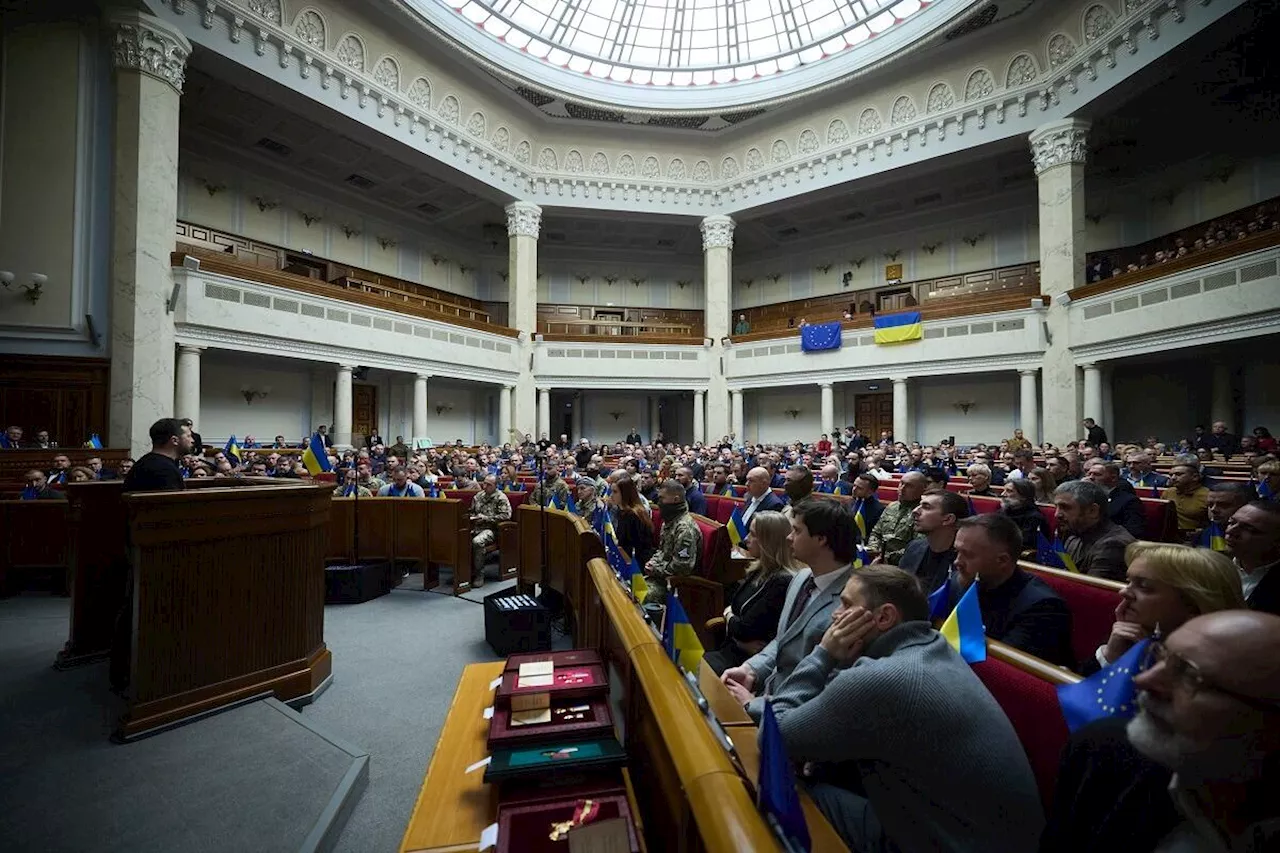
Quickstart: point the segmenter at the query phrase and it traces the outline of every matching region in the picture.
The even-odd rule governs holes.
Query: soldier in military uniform
[[[344,479],[343,483],[335,488],[333,493],[335,497],[372,497],[373,493],[366,487],[357,483],[357,479],[358,475],[355,469],[347,468],[344,473]]]
[[[595,512],[600,502],[598,495],[596,480],[590,478],[580,477],[577,484],[577,512],[582,518],[590,520]]]
[[[512,513],[512,509],[507,495],[497,490],[497,480],[495,476],[489,475],[482,480],[480,491],[472,500],[471,515],[473,533],[472,544],[473,575],[472,587],[480,587],[484,585],[485,579],[483,570],[486,550],[495,540],[497,527],[500,522],[510,520]]]
[[[658,506],[663,521],[658,549],[650,559],[644,569],[648,588],[645,603],[665,603],[667,592],[667,577],[674,575],[691,576],[694,572],[702,542],[700,530],[688,510],[684,489],[676,480],[667,480],[659,487]]]
[[[534,488],[530,493],[526,502],[531,505],[549,506],[553,496],[562,507],[567,503],[570,493],[568,485],[560,476],[558,471],[553,468],[548,468],[543,482]]]

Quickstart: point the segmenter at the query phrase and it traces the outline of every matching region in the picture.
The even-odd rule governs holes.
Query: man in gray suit
[[[721,678],[731,693],[742,702],[751,716],[758,721],[763,711],[764,697],[772,693],[821,639],[839,602],[841,592],[851,573],[857,538],[854,520],[840,502],[810,498],[793,506],[791,517],[792,532],[788,537],[795,559],[810,567],[797,573],[789,585],[775,638],[759,653],[750,658],[741,666],[725,670]]]

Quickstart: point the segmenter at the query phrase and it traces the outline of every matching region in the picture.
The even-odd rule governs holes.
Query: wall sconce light
[[[850,286],[853,276],[852,272],[848,271],[843,274],[842,279],[842,286],[846,288]]]
[[[220,182],[216,182],[209,179],[200,179],[202,184],[210,196],[212,197],[222,190],[226,189],[226,185]]]
[[[36,273],[31,275],[31,283],[18,283],[17,286],[26,292],[22,296],[34,305],[38,302],[43,293],[44,286],[47,282],[47,275]],[[9,271],[0,271],[0,283],[6,289],[13,289],[15,282],[15,275]]]
[[[580,284],[584,285],[591,279],[589,274],[580,273],[575,275],[575,277],[580,283]]]
[[[968,414],[969,410],[976,406],[975,402],[967,400],[962,400],[954,403],[954,407],[961,411],[964,415]]]
[[[816,265],[815,269],[820,272],[824,274],[828,273],[832,267],[832,263],[827,262]]]
[[[464,275],[472,269],[466,264],[459,263],[458,266],[460,273]]]
[[[361,231],[349,225],[342,225],[341,229],[348,239],[350,239],[361,234]]]
[[[505,283],[509,281],[509,271],[500,271],[498,274],[501,280]]]
[[[241,392],[245,400],[247,405],[251,405],[254,399],[264,399],[270,394],[270,388],[258,389],[242,387]]]
[[[616,422],[627,412],[620,410],[616,410],[614,411],[610,411],[609,413]]]
[[[963,241],[971,247],[975,247],[977,243],[983,240],[987,236],[985,232],[980,232],[976,234],[964,236]]]
[[[437,266],[443,261],[448,259],[438,254],[433,253],[430,257],[433,264]]]
[[[606,282],[608,286],[612,286],[618,281],[618,276],[610,274],[603,277]]]
[[[275,201],[271,201],[261,197],[256,197],[253,199],[261,213],[276,209],[279,205],[279,202]]]
[[[435,409],[438,416],[442,415],[446,412],[452,411],[454,407],[448,403],[443,403],[436,406]]]
[[[637,287],[646,282],[646,279],[642,277],[633,277],[629,279],[633,285]]]
[[[377,241],[380,247],[384,250],[397,246],[397,241],[388,237],[378,237]]]
[[[851,259],[847,262],[854,267],[860,269],[863,264],[866,260],[865,256]]]
[[[739,280],[747,289],[751,288],[754,282],[754,278],[743,278]]]
[[[690,284],[693,283],[689,280],[677,280],[676,283],[679,288],[683,290]]]
[[[308,228],[315,223],[322,221],[322,217],[318,214],[308,212],[299,210],[298,213]]]
[[[934,255],[936,251],[942,244],[941,240],[939,242],[923,244],[921,248],[930,255]]]
[[[776,285],[779,283],[781,277],[780,273],[775,272],[768,275],[767,277]]]
[[[798,417],[801,412],[801,410],[797,408],[790,408],[785,410],[784,409],[784,413],[794,419],[798,418]]]
[[[883,252],[884,258],[892,262],[897,261],[901,254],[902,249],[894,249]]]

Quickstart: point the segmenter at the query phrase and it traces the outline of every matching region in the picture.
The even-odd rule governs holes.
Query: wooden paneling
[[[424,499],[381,497],[365,498],[333,498],[331,507],[326,556],[331,561],[348,561],[355,558],[355,522],[358,513],[359,555],[360,559],[383,559],[416,564],[424,574],[424,589],[434,588],[438,583],[438,567],[447,565],[455,570],[454,595],[470,590],[471,553],[470,546],[471,538],[469,518],[461,501],[449,499]]]
[[[0,490],[21,489],[25,484],[25,474],[28,470],[35,469],[47,472],[51,470],[53,457],[59,454],[65,454],[71,462],[72,466],[86,466],[88,458],[101,458],[105,469],[117,471],[122,460],[129,457],[131,451],[127,448],[106,448],[99,450],[76,448],[58,448],[49,450],[10,450],[0,451]]]
[[[33,440],[38,429],[48,430],[52,439],[62,445],[81,446],[94,432],[107,439],[110,365],[108,360],[15,355],[5,355],[0,361],[0,430],[12,424],[24,428],[24,441]]]
[[[55,585],[62,586],[61,576],[67,565],[68,535],[68,506],[66,502],[49,500],[36,501],[0,500],[0,597],[18,591],[21,581],[19,575],[30,570],[48,570],[54,574]]]
[[[355,435],[368,436],[377,432],[378,416],[378,386],[363,384],[354,384],[352,388],[352,428]]]
[[[875,441],[884,429],[892,433],[893,421],[892,392],[857,394],[855,406],[855,425],[868,440]]]

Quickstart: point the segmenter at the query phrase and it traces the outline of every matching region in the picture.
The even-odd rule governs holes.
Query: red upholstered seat
[[[697,524],[702,537],[702,549],[698,559],[697,574],[705,578],[714,579],[718,577],[719,562],[716,532],[723,529],[723,525],[702,516],[694,514],[693,518]]]
[[[1002,503],[1000,498],[979,495],[973,496],[969,496],[969,498],[976,513],[983,514],[991,512],[996,512],[1001,509]]]
[[[898,488],[895,486],[890,486],[884,485],[882,480],[882,484],[877,489],[877,496],[882,502],[887,503],[897,501],[898,497]]]
[[[329,472],[321,472],[314,475],[313,480],[317,482],[333,483],[336,482],[336,473],[331,471]]]
[[[1038,507],[1047,524],[1047,535],[1052,538],[1056,536],[1056,528],[1057,522],[1056,509],[1053,505],[1038,504]]]
[[[529,493],[528,491],[517,491],[515,492],[507,492],[506,494],[513,511],[525,502]]]
[[[1107,641],[1114,623],[1116,607],[1120,603],[1119,584],[1100,579],[1088,578],[1055,569],[1025,563],[1021,564],[1054,589],[1066,602],[1072,615],[1072,635],[1074,656],[1078,662],[1092,658],[1098,646]]]
[[[959,479],[955,479],[947,482],[945,486],[946,490],[962,494],[966,492],[971,488],[967,480]]]
[[[1046,809],[1051,803],[1056,784],[1061,752],[1069,734],[1053,684],[1003,661],[988,656],[987,660],[971,666],[1004,711],[1012,724],[1026,753]]]
[[[741,499],[736,499],[723,496],[707,495],[707,516],[722,524],[727,524],[730,517],[735,508],[743,503]]]
[[[1176,508],[1172,501],[1143,497],[1140,498],[1145,521],[1146,538],[1152,541],[1173,542],[1180,542],[1181,538],[1178,531],[1177,523]]]
[[[450,499],[461,500],[465,509],[469,510],[474,496],[479,492],[470,490],[444,490],[443,496]]]

